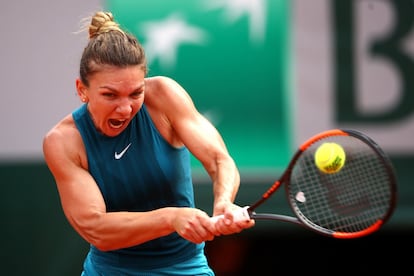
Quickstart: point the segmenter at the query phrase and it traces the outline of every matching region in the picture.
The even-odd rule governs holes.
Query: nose
[[[117,105],[116,112],[121,114],[124,115],[129,115],[132,111],[132,106],[129,100],[123,100]]]

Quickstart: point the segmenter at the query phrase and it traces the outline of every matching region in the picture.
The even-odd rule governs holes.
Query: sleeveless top
[[[153,123],[144,104],[125,130],[116,137],[108,137],[97,131],[87,109],[87,104],[83,104],[72,113],[76,125],[81,135],[86,149],[89,171],[98,185],[106,204],[107,212],[126,211],[136,211],[143,212],[169,206],[178,207],[194,207],[194,199],[190,160],[190,154],[186,147],[176,148],[172,147],[160,134]],[[194,244],[184,239],[175,232],[170,235],[158,238],[136,246],[117,250],[104,252],[91,245],[90,252],[97,261],[104,263],[110,263],[114,265],[131,266],[146,268],[166,266],[182,261],[187,260],[200,253],[204,247],[204,243]]]

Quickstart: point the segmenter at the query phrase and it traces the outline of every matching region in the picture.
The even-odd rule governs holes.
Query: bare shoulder
[[[165,76],[152,76],[154,77],[150,77],[146,78],[146,86],[148,86],[152,88],[160,89],[164,89],[172,87],[179,85],[178,84],[175,80],[169,77]]]
[[[186,103],[191,103],[191,100],[187,92],[178,82],[171,78],[166,76],[154,76],[146,79],[146,101],[150,104],[173,105]]]
[[[79,160],[79,156],[80,150],[83,146],[79,131],[77,129],[73,120],[72,115],[68,115],[64,118],[48,131],[44,137],[43,142],[43,151],[46,162],[51,163],[60,162],[64,162],[70,160]]]
[[[52,144],[55,142],[59,142],[65,138],[69,136],[73,136],[73,135],[76,130],[76,128],[73,119],[71,115],[68,115],[60,121],[47,132],[44,138],[44,142],[49,143],[47,144]]]
[[[168,77],[160,76],[146,79],[145,98],[145,102],[151,117],[154,123],[161,134],[171,145],[178,147],[183,145],[183,137],[187,131],[187,128],[190,122],[196,122],[198,113],[190,97],[184,88],[174,80]]]
[[[179,83],[178,85],[178,82],[171,78],[166,76],[157,76],[155,77],[151,77],[146,79],[145,86],[149,93],[153,93],[151,92],[155,91],[158,93],[168,93],[183,89]]]

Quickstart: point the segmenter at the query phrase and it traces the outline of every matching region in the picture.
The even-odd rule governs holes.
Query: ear
[[[87,88],[79,78],[77,79],[76,80],[76,87],[78,96],[82,102],[86,102],[88,101],[87,92]]]

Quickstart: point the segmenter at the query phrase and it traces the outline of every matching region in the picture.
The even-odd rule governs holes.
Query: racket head
[[[368,235],[378,230],[391,216],[395,208],[397,199],[397,181],[391,161],[378,144],[365,134],[354,130],[333,129],[321,133],[307,140],[299,149],[290,163],[288,176],[284,183],[288,201],[294,213],[304,226],[321,234],[337,238],[356,238]],[[342,169],[335,173],[325,173],[320,171],[315,164],[314,157],[317,148],[324,142],[332,142],[342,145],[346,155],[346,160]]]

